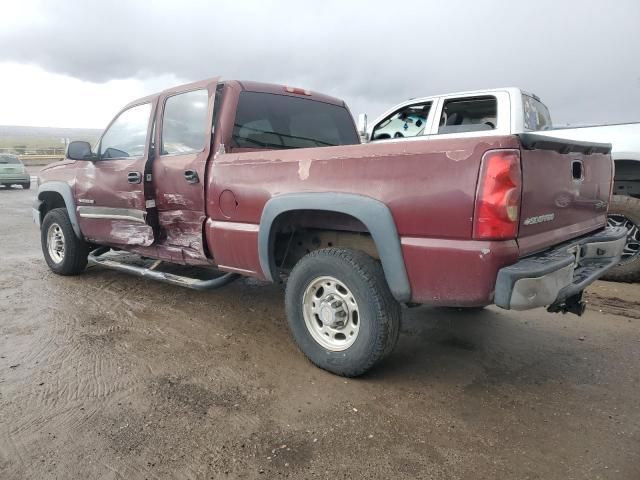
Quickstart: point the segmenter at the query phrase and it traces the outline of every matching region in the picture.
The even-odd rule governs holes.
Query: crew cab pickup
[[[399,335],[401,302],[476,308],[494,303],[507,310],[546,306],[555,311],[582,312],[581,291],[619,260],[625,240],[624,228],[605,227],[612,175],[609,145],[559,141],[532,134],[497,134],[475,131],[460,135],[361,144],[352,116],[342,100],[295,87],[213,79],[175,88],[132,102],[119,113],[103,133],[95,149],[85,142],[71,142],[65,160],[41,170],[33,218],[40,225],[43,254],[50,269],[61,275],[81,274],[88,262],[195,289],[217,288],[242,275],[273,282],[287,279],[285,302],[289,326],[296,343],[313,363],[338,375],[360,375],[391,352]]]

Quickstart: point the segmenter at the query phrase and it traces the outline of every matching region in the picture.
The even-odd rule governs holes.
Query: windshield
[[[552,128],[551,118],[547,107],[540,101],[528,95],[523,94],[524,128],[530,130],[547,130]]]
[[[283,149],[317,147],[356,144],[360,143],[351,115],[345,107],[318,101],[284,95],[245,91],[240,94],[233,132],[233,141],[235,146],[245,148],[258,148]]]
[[[0,164],[21,164],[21,163],[18,157],[14,155],[4,154],[0,154]]]

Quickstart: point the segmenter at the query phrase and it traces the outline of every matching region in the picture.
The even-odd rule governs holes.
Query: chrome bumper
[[[515,264],[499,270],[496,283],[494,303],[503,309],[522,310],[562,303],[566,299],[580,293],[590,284],[599,278],[609,269],[619,263],[626,241],[627,230],[622,227],[607,227],[597,233],[559,246],[545,252],[521,259]]]

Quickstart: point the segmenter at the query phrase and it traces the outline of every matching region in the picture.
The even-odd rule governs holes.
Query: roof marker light
[[[303,89],[294,87],[286,86],[285,91],[296,94],[301,95],[311,96],[311,92],[308,90]]]

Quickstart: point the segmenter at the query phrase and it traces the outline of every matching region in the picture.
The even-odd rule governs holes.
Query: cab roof
[[[344,107],[346,106],[343,100],[317,92],[296,87],[279,84],[275,84],[252,81],[230,80],[220,80],[220,77],[213,77],[213,78],[176,86],[164,90],[129,102],[124,108],[128,108],[136,105],[153,101],[163,94],[185,90],[203,88],[208,84],[214,82],[235,85],[243,91],[259,92],[264,93],[276,94],[301,98],[305,98]]]

